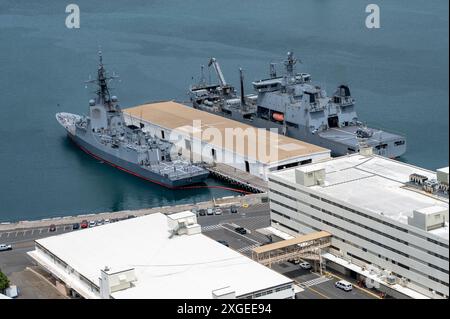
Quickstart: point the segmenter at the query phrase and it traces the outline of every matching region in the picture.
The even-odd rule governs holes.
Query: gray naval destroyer
[[[361,147],[371,147],[374,153],[385,157],[394,158],[401,156],[406,150],[406,140],[404,136],[368,127],[359,120],[355,108],[355,102],[347,85],[340,85],[332,96],[328,96],[325,90],[311,81],[311,75],[307,73],[295,73],[296,58],[289,52],[286,59],[283,63],[285,68],[283,75],[277,76],[275,64],[270,63],[270,77],[252,83],[256,94],[244,95],[243,74],[240,68],[240,97],[234,87],[226,82],[219,64],[214,57],[210,59],[208,66],[214,68],[219,82],[215,84],[206,83],[203,66],[199,83],[191,86],[188,92],[193,107],[262,128],[276,128],[278,133],[330,149],[334,156],[338,156],[358,152]]]
[[[68,135],[81,149],[95,158],[131,174],[163,186],[174,189],[193,184],[202,183],[207,177],[209,173],[206,169],[195,165],[171,153],[172,143],[160,139],[145,132],[138,126],[131,124],[126,124],[116,96],[110,96],[108,82],[114,77],[107,75],[103,65],[101,51],[99,55],[100,61],[96,79],[88,82],[94,83],[98,86],[96,99],[89,100],[89,110],[90,116],[83,116],[67,113],[56,113],[56,119],[67,131]]]

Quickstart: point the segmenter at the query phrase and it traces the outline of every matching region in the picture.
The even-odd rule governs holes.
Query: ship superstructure
[[[188,162],[172,152],[172,143],[151,135],[147,132],[143,131],[140,125],[126,124],[117,97],[110,94],[108,83],[115,76],[108,76],[103,65],[101,52],[98,53],[100,61],[96,79],[88,82],[97,84],[96,98],[89,101],[89,116],[84,116],[67,113],[57,113],[56,117],[58,121],[67,131],[69,137],[85,152],[100,160],[129,173],[144,179],[169,188],[176,188],[203,182],[207,177],[209,173],[206,169]]]
[[[312,82],[310,73],[296,73],[295,68],[297,61],[290,51],[284,63],[284,72],[281,76],[277,75],[275,64],[270,63],[270,73],[268,78],[252,82],[255,94],[245,95],[244,90],[242,69],[240,72],[240,96],[238,96],[234,87],[225,82],[221,69],[216,67],[219,63],[212,57],[209,64],[214,66],[219,79],[219,84],[207,84],[204,79],[189,89],[189,94],[193,107],[234,119],[261,128],[276,128],[279,133],[330,149],[335,156],[343,155],[358,152],[361,147],[372,147],[375,154],[392,158],[400,157],[406,150],[406,140],[404,136],[378,129],[368,127],[358,119],[355,107],[355,100],[351,95],[349,87],[343,84],[339,86],[331,96],[320,86]]]

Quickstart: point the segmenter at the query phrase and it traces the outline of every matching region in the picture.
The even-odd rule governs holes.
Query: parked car
[[[306,262],[302,262],[298,265],[303,269],[308,270],[312,268],[310,263]]]
[[[56,230],[56,225],[55,224],[51,224],[49,228],[50,233],[51,232],[55,232]]]
[[[193,208],[192,207],[191,212],[197,216],[199,215],[199,213],[197,209],[198,208]]]
[[[216,241],[222,244],[227,247],[229,247],[229,245],[227,241],[222,240],[218,240]]]
[[[242,227],[239,227],[235,228],[235,231],[238,233],[243,235],[247,233],[246,229]]]
[[[104,224],[104,220],[102,218],[101,220],[97,220],[96,224],[98,225],[96,226],[100,226]]]
[[[111,218],[111,223],[114,223],[119,221],[119,219],[117,218],[113,218],[112,220]]]
[[[207,211],[207,215],[214,215],[214,212],[212,208],[208,208]]]
[[[5,251],[12,250],[12,246],[10,245],[4,244],[0,244],[0,251]]]
[[[215,207],[214,212],[216,215],[221,215],[222,213],[222,212],[221,208],[216,208]]]
[[[230,209],[231,213],[238,213],[238,208],[234,205],[232,205]]]
[[[82,229],[90,227],[89,226],[89,224],[87,220],[83,220],[80,225]]]
[[[299,260],[293,259],[289,259],[288,262],[294,264],[294,265],[298,265],[300,262]]]
[[[206,210],[204,209],[200,209],[199,212],[199,216],[205,216],[206,214]]]
[[[335,286],[338,288],[348,292],[352,290],[352,284],[344,280],[341,280],[337,282],[336,281]]]
[[[128,214],[127,219],[131,219],[137,217],[134,215],[129,215]]]
[[[95,227],[97,225],[96,222],[97,221],[91,220],[89,223],[89,227]]]
[[[78,230],[80,228],[80,224],[78,223],[74,223],[72,226],[72,230]]]
[[[111,223],[110,219],[105,219],[104,222],[104,224],[108,224]]]

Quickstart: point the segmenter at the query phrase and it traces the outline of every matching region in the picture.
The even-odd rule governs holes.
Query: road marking
[[[310,290],[326,299],[331,299],[331,298],[322,293],[318,291],[313,288],[309,287],[306,287],[306,289]],[[294,279],[294,282],[301,286],[303,284],[298,281]]]
[[[7,234],[7,238],[9,238],[9,237],[11,233],[12,232],[8,232]]]
[[[16,231],[15,236],[16,238],[18,234],[18,231]]]
[[[39,234],[41,234],[43,229],[41,228],[39,232]]]
[[[261,246],[259,244],[257,245],[256,244],[247,246],[237,249],[237,251],[241,253],[251,250],[256,247],[257,247]]]
[[[202,226],[201,228],[202,232],[206,232],[216,230],[222,228],[222,225],[220,224],[217,224],[215,225]]]
[[[331,278],[323,277],[319,277],[305,282],[302,282],[301,281],[300,286],[305,287],[309,287],[323,283],[328,281],[332,279]]]
[[[306,288],[321,296],[327,299],[331,299],[331,298],[322,293],[318,291],[313,288],[309,287]]]
[[[36,229],[32,229],[31,235],[33,235],[35,230]]]

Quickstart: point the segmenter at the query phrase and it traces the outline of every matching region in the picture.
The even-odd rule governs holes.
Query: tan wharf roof
[[[203,111],[170,101],[142,105],[125,109],[124,112],[135,118],[143,120],[159,126],[163,128],[173,130],[196,137],[201,138],[204,142],[212,144],[221,148],[227,149],[246,158],[250,158],[266,164],[274,163],[285,160],[298,157],[302,157],[318,153],[327,153],[331,152],[327,149],[261,129]],[[248,143],[249,135],[242,132],[253,132],[255,139],[250,139],[254,142]],[[218,139],[210,133],[220,133]],[[238,131],[228,132],[233,129],[241,129]],[[194,121],[201,121],[198,126]]]
[[[266,245],[254,248],[252,252],[259,253],[263,253],[274,250],[284,248],[290,246],[315,240],[331,236],[331,234],[325,231],[318,231],[320,232],[315,232],[313,233],[300,236],[290,239],[281,241]]]

